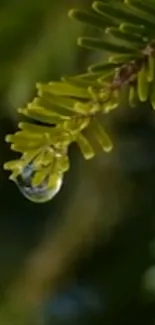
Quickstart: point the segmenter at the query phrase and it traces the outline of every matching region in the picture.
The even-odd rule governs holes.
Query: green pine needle
[[[146,2],[139,0],[126,0],[122,2],[114,0],[94,1],[92,5],[93,10],[89,12],[75,9],[69,11],[69,16],[76,21],[90,25],[102,31],[101,39],[86,36],[78,38],[78,45],[91,50],[108,52],[108,59],[89,66],[87,71],[80,75],[62,77],[60,82],[51,82],[47,84],[37,84],[37,97],[25,107],[18,110],[19,113],[25,115],[29,119],[28,123],[19,123],[19,131],[6,137],[6,141],[11,144],[11,149],[20,153],[22,158],[5,163],[4,168],[11,171],[10,179],[16,182],[19,188],[23,187],[21,191],[26,197],[36,202],[45,202],[53,197],[60,189],[64,173],[68,171],[70,165],[68,154],[70,144],[74,142],[78,145],[85,159],[93,158],[101,147],[106,153],[112,149],[112,142],[104,128],[104,114],[118,108],[123,97],[125,88],[128,89],[128,94],[124,94],[131,107],[135,107],[139,101],[144,102],[148,100],[155,110],[155,42],[154,38],[155,22],[154,18],[155,12],[155,3],[150,0]],[[44,125],[36,125],[39,121]],[[28,187],[29,194],[26,192]]]

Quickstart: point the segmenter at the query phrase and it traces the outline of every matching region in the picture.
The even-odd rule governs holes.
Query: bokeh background
[[[8,173],[3,171],[2,167],[4,162],[15,157],[4,140],[6,134],[17,130],[17,122],[24,118],[18,114],[16,110],[32,100],[36,93],[35,86],[36,82],[47,82],[51,80],[59,80],[61,76],[78,74],[86,70],[87,66],[99,58],[104,58],[103,53],[93,53],[77,47],[76,38],[81,35],[98,35],[98,31],[70,19],[67,14],[70,9],[75,7],[85,9],[90,8],[92,0],[22,0],[0,0],[0,171],[0,325],[38,325],[99,324],[111,325],[148,324],[155,324],[155,270],[154,266],[155,258],[155,116],[149,105],[141,105],[133,110],[124,103],[123,107],[107,116],[104,122],[107,131],[112,135],[114,149],[110,154],[101,153],[91,161],[85,161],[75,144],[70,149],[71,169],[65,177],[62,189],[53,200],[45,204],[35,204],[25,199],[13,183],[8,180]]]

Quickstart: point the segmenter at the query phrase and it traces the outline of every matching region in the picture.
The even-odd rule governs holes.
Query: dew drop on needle
[[[48,179],[44,180],[39,186],[32,186],[32,178],[35,172],[33,165],[33,163],[29,163],[23,170],[19,176],[15,179],[15,182],[23,196],[30,200],[31,201],[37,203],[44,203],[50,201],[59,191],[62,185],[63,181],[63,174],[60,174],[60,177],[58,178],[54,187],[48,188]]]

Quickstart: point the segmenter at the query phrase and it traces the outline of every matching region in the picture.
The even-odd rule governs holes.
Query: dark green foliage
[[[87,159],[91,158],[96,154],[96,149],[87,137],[86,129],[90,132],[104,151],[110,151],[112,147],[112,143],[104,129],[101,122],[99,122],[101,115],[119,107],[125,84],[129,98],[127,100],[130,106],[135,107],[138,101],[144,102],[148,100],[155,109],[155,76],[154,72],[155,66],[155,46],[154,35],[155,23],[154,18],[155,8],[155,4],[150,0],[145,3],[141,0],[125,0],[124,2],[108,0],[101,1],[96,1],[91,5],[94,11],[84,12],[80,10],[74,9],[69,12],[69,16],[72,18],[90,25],[105,32],[101,38],[85,37],[78,38],[78,44],[83,47],[97,51],[105,51],[109,53],[109,57],[108,62],[100,62],[90,66],[85,74],[77,76],[62,78],[61,82],[51,82],[48,84],[37,84],[38,93],[37,97],[25,108],[19,109],[19,112],[31,119],[29,123],[20,123],[21,130],[15,134],[7,136],[6,140],[12,143],[11,148],[21,153],[21,159],[11,162],[5,164],[5,168],[12,171],[11,179],[15,180],[22,172],[23,168],[35,158],[35,171],[32,178],[32,183],[34,187],[40,185],[45,179],[51,175],[52,179],[48,184],[53,187],[58,177],[68,170],[69,166],[68,157],[68,151],[69,145],[73,142],[77,143],[83,155]],[[35,121],[43,123],[43,126],[35,125]],[[45,122],[49,126],[44,126]],[[107,34],[109,38],[107,41]]]

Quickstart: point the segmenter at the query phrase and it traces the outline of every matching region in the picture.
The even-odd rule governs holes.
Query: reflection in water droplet
[[[15,182],[19,189],[22,194],[28,199],[33,202],[38,203],[44,203],[51,200],[59,191],[62,185],[63,179],[63,174],[61,174],[56,183],[56,186],[52,188],[47,188],[47,180],[45,180],[38,186],[32,186],[31,181],[35,171],[33,167],[33,164],[28,164],[23,170],[21,174],[16,178]]]

